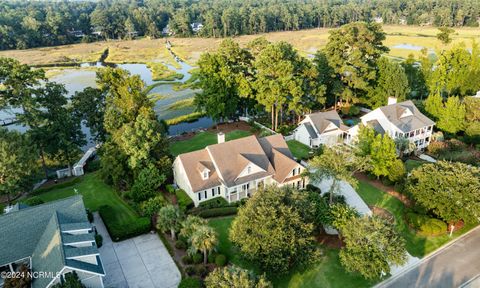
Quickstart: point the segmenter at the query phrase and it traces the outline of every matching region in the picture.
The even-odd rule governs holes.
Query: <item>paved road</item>
[[[377,287],[401,288],[408,287],[429,287],[444,288],[458,287],[480,274],[480,226],[446,247],[423,259],[420,263],[410,270],[396,277],[392,278],[377,285]],[[479,284],[478,282],[473,282]]]
[[[119,242],[113,242],[109,236],[102,220],[97,213],[94,213],[94,224],[99,232],[103,237],[103,246],[99,248],[100,254],[106,274],[103,280],[105,287],[124,288],[176,288],[181,280],[181,275],[175,263],[159,238],[157,234],[146,234]]]

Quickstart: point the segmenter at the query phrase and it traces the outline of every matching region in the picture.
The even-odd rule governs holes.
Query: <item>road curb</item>
[[[372,287],[377,288],[388,287],[387,285],[394,281],[395,280],[409,272],[423,263],[441,252],[445,249],[453,245],[458,241],[466,237],[475,231],[480,229],[480,225],[478,225],[470,230],[464,234],[443,245],[442,246],[426,255],[425,257],[421,258],[419,262],[406,269],[400,273],[381,282]]]

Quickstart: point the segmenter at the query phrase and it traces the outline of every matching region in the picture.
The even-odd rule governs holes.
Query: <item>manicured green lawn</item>
[[[414,169],[428,162],[424,161],[408,159],[405,163],[405,165],[407,172],[411,172]]]
[[[81,177],[82,181],[72,186],[49,191],[36,196],[46,202],[48,202],[64,198],[75,195],[74,189],[77,189],[78,193],[82,195],[86,207],[92,211],[97,211],[100,206],[105,205],[109,205],[114,210],[119,222],[122,223],[128,223],[138,217],[134,210],[117,195],[113,189],[102,181],[97,173],[91,173]]]
[[[410,230],[403,217],[405,208],[404,204],[396,198],[380,190],[366,182],[362,181],[359,181],[359,186],[357,190],[359,194],[367,204],[383,208],[387,210],[394,215],[398,231],[402,234],[406,241],[408,252],[413,256],[422,257],[438,248],[453,239],[459,236],[474,227],[472,226],[465,227],[460,231],[455,232],[452,237],[445,235],[433,237],[429,237],[417,235],[414,231]]]
[[[340,264],[338,256],[339,249],[325,249],[324,257],[312,266],[308,267],[304,270],[293,270],[290,274],[280,277],[276,277],[271,279],[275,287],[338,287],[370,287],[373,283],[367,281],[357,274],[353,274],[346,272]],[[215,228],[219,236],[219,243],[217,252],[226,255],[230,262],[245,269],[254,270],[257,274],[262,272],[258,266],[240,257],[239,252],[228,239],[229,229],[234,218],[234,216],[214,219],[209,220],[209,225]]]
[[[308,158],[309,154],[309,152],[312,150],[308,146],[295,140],[291,140],[287,141],[287,144],[294,157],[298,159],[304,159]]]
[[[170,151],[172,155],[176,156],[180,154],[194,151],[202,149],[209,145],[216,144],[217,142],[217,137],[216,133],[210,132],[200,132],[190,139],[182,141],[175,141],[170,144]],[[251,135],[251,132],[242,130],[235,130],[226,134],[226,141],[232,140],[244,137]]]

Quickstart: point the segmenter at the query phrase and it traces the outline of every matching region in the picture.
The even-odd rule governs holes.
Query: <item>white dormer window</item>
[[[209,171],[210,170],[207,169],[203,170],[202,175],[202,179],[205,180],[209,178]]]

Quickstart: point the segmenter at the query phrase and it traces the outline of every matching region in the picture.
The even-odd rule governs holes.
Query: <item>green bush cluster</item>
[[[203,218],[209,218],[213,217],[226,216],[233,215],[237,214],[238,208],[239,207],[234,206],[232,207],[223,207],[197,210],[191,213],[193,214]]]
[[[178,288],[201,288],[202,286],[201,281],[197,278],[189,277],[185,277],[187,278],[183,278],[179,284]]]
[[[57,184],[52,185],[48,187],[36,189],[29,194],[34,195],[39,195],[50,191],[56,189],[60,189],[73,186],[81,182],[82,180],[82,178],[78,177],[77,178]]]
[[[147,233],[150,231],[151,224],[149,219],[145,217],[141,217],[137,218],[133,221],[126,223],[118,223],[117,217],[114,211],[109,205],[104,205],[99,208],[99,213],[113,241],[119,241]]]
[[[44,201],[38,197],[34,196],[34,197],[29,198],[22,201],[22,203],[23,203],[29,206],[34,206],[39,205],[44,203]]]
[[[181,260],[182,260],[182,262],[186,265],[192,264],[193,262],[193,260],[191,256],[187,254],[188,255],[184,255]]]
[[[227,257],[225,255],[221,254],[220,254],[215,257],[215,263],[218,267],[222,267],[226,265],[227,263]]]
[[[178,239],[175,243],[175,247],[178,249],[184,250],[187,249],[187,243],[184,241],[179,239],[179,241]]]
[[[203,260],[203,255],[199,253],[196,253],[192,255],[192,260],[194,264],[198,264],[202,262]]]
[[[207,209],[225,207],[230,206],[234,206],[227,202],[227,200],[222,197],[217,197],[200,203],[199,206],[199,207]]]
[[[194,203],[193,201],[187,194],[184,190],[180,189],[177,189],[175,193],[177,200],[177,202],[179,206],[182,210],[186,210],[190,209],[194,207]]]
[[[442,234],[447,232],[447,224],[439,219],[432,218],[426,215],[414,213],[415,212],[408,212],[405,217],[407,222],[419,233],[423,235],[432,236]]]
[[[166,184],[166,189],[168,193],[172,194],[176,194],[175,193],[176,190],[172,184],[168,184],[167,186]]]

